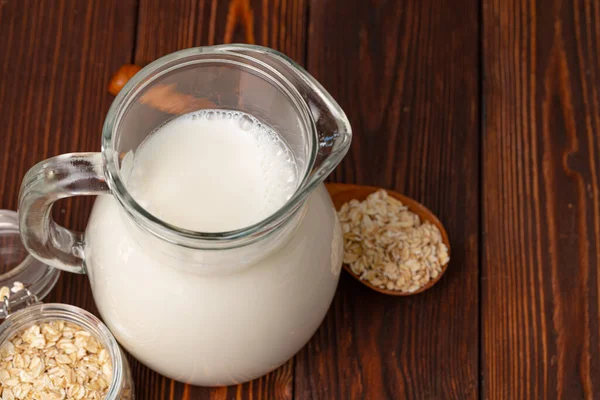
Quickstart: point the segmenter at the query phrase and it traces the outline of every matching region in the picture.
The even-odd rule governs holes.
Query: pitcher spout
[[[214,46],[221,50],[246,55],[266,64],[288,81],[297,92],[305,104],[307,113],[310,118],[313,130],[313,149],[307,175],[299,188],[299,192],[303,189],[311,190],[319,183],[323,182],[341,161],[349,149],[352,137],[352,132],[349,120],[339,105],[320,83],[303,68],[287,56],[275,50],[255,45],[234,44],[228,45]]]

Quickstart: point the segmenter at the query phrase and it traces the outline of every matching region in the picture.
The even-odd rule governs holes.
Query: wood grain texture
[[[106,92],[106,85],[112,73],[122,64],[131,61],[135,23],[135,0],[0,0],[0,114],[2,121],[0,125],[0,208],[16,209],[20,183],[26,171],[36,163],[49,157],[69,152],[100,150],[102,124],[113,97]],[[74,304],[97,314],[88,281],[85,276],[63,273],[56,286],[45,301]],[[83,229],[86,224],[93,199],[81,197],[56,203],[54,217],[58,222],[74,229]]]
[[[229,43],[246,43],[264,45],[285,52],[288,56],[301,64],[305,62],[305,57],[307,0],[140,0],[137,43],[135,62],[142,65],[168,53],[188,47]]]
[[[520,0],[507,2],[483,0],[484,89],[485,113],[484,136],[484,210],[485,248],[482,269],[483,384],[482,397],[486,399],[600,399],[599,301],[600,237],[600,72],[600,3],[594,0],[550,1]]]
[[[479,147],[478,104],[478,4],[476,0],[452,1],[354,1],[329,0],[311,2],[307,69],[329,90],[349,116],[355,134],[349,154],[331,179],[391,188],[420,201],[437,214],[448,230],[453,251],[448,271],[437,285],[423,294],[406,298],[398,298],[377,294],[344,275],[332,308],[317,334],[296,359],[295,396],[299,399],[473,399],[478,397],[478,151]]]
[[[77,151],[99,151],[102,125],[113,97],[106,92],[106,83],[115,69],[132,58],[135,15],[135,1],[106,0],[84,2],[73,0],[29,0],[19,1],[5,0],[0,3],[0,72],[2,79],[0,87],[0,112],[2,119],[0,130],[0,208],[16,209],[21,180],[27,170],[36,163],[54,155]],[[48,301],[62,301],[95,311],[87,278],[64,273]],[[84,228],[88,217],[92,198],[79,198],[58,203],[54,217],[60,224],[79,229]]]
[[[197,46],[236,42],[251,43],[268,46],[282,51],[303,65],[305,57],[306,24],[307,0],[232,0],[228,1],[206,0],[140,0],[135,57],[135,62],[142,65],[171,52],[185,48]],[[136,383],[136,388],[141,399],[200,399],[223,400],[227,399],[280,400],[292,399],[293,394],[294,360],[290,361],[270,374],[247,384],[224,388],[200,388],[173,382],[148,370],[137,362],[133,360],[134,376]]]

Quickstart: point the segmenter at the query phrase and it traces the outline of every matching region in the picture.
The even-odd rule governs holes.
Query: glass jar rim
[[[319,149],[315,123],[308,106],[292,83],[273,67],[255,58],[238,51],[242,50],[261,53],[276,57],[297,72],[317,90],[321,92],[322,96],[345,117],[342,110],[326,91],[300,66],[286,56],[279,52],[262,46],[233,44],[192,48],[178,51],[162,57],[148,65],[131,78],[116,97],[110,108],[103,127],[102,144],[102,154],[107,182],[112,194],[136,223],[161,239],[174,244],[194,249],[215,250],[225,250],[248,245],[268,236],[282,226],[295,215],[309,194],[325,177],[321,174],[313,174],[312,170]],[[289,94],[289,98],[296,106],[307,126],[308,131],[313,137],[308,165],[303,178],[293,196],[272,215],[252,225],[236,230],[221,232],[204,232],[187,230],[165,222],[147,211],[131,196],[119,174],[118,157],[113,150],[113,136],[125,111],[140,92],[155,80],[165,73],[187,65],[183,60],[200,54],[217,56],[228,55],[260,65],[276,79]],[[160,70],[168,64],[182,60],[182,63],[164,71]]]
[[[16,294],[12,289],[15,283],[19,282],[23,284],[23,288],[26,289],[40,300],[46,297],[55,285],[60,275],[61,271],[41,262],[27,252],[21,240],[19,229],[18,215],[16,211],[0,209],[0,238],[5,238],[9,239],[0,246],[0,253],[8,259],[15,258],[18,262],[9,264],[9,268],[0,274],[0,287],[8,287],[12,293],[9,299],[11,307],[19,307],[28,300],[24,290],[20,290]],[[0,305],[0,319],[5,318],[6,314]]]
[[[103,322],[91,313],[79,307],[61,303],[37,303],[10,314],[0,325],[0,348],[4,342],[22,330],[35,323],[40,323],[55,320],[60,320],[72,323],[85,329],[94,335],[106,349],[109,353],[111,359],[113,374],[105,400],[117,400],[121,393],[125,374],[123,357],[119,346],[115,338]]]

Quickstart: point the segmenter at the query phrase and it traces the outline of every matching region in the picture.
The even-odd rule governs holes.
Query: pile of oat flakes
[[[370,194],[364,202],[353,200],[343,205],[338,213],[344,236],[344,261],[358,277],[380,288],[410,293],[415,292],[440,275],[443,267],[449,260],[449,253],[438,227],[428,222],[421,222],[419,216],[412,212],[398,200],[388,195],[384,189]]]
[[[76,325],[58,320],[33,325],[3,343],[0,349],[0,396],[1,400],[26,399],[44,400],[73,399],[87,399],[94,400],[105,399],[112,379],[112,361],[108,352],[91,333]]]

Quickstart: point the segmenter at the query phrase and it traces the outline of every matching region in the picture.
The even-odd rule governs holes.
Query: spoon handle
[[[161,111],[172,114],[184,114],[202,108],[216,108],[215,104],[208,100],[177,92],[176,88],[176,84],[156,84],[146,91],[140,98],[141,103],[146,104]],[[143,68],[134,64],[127,64],[120,67],[110,80],[107,91],[116,96],[133,76]]]
[[[116,96],[129,80],[138,72],[142,69],[140,66],[133,64],[125,64],[118,69],[111,79],[108,86],[108,91],[115,96]]]

